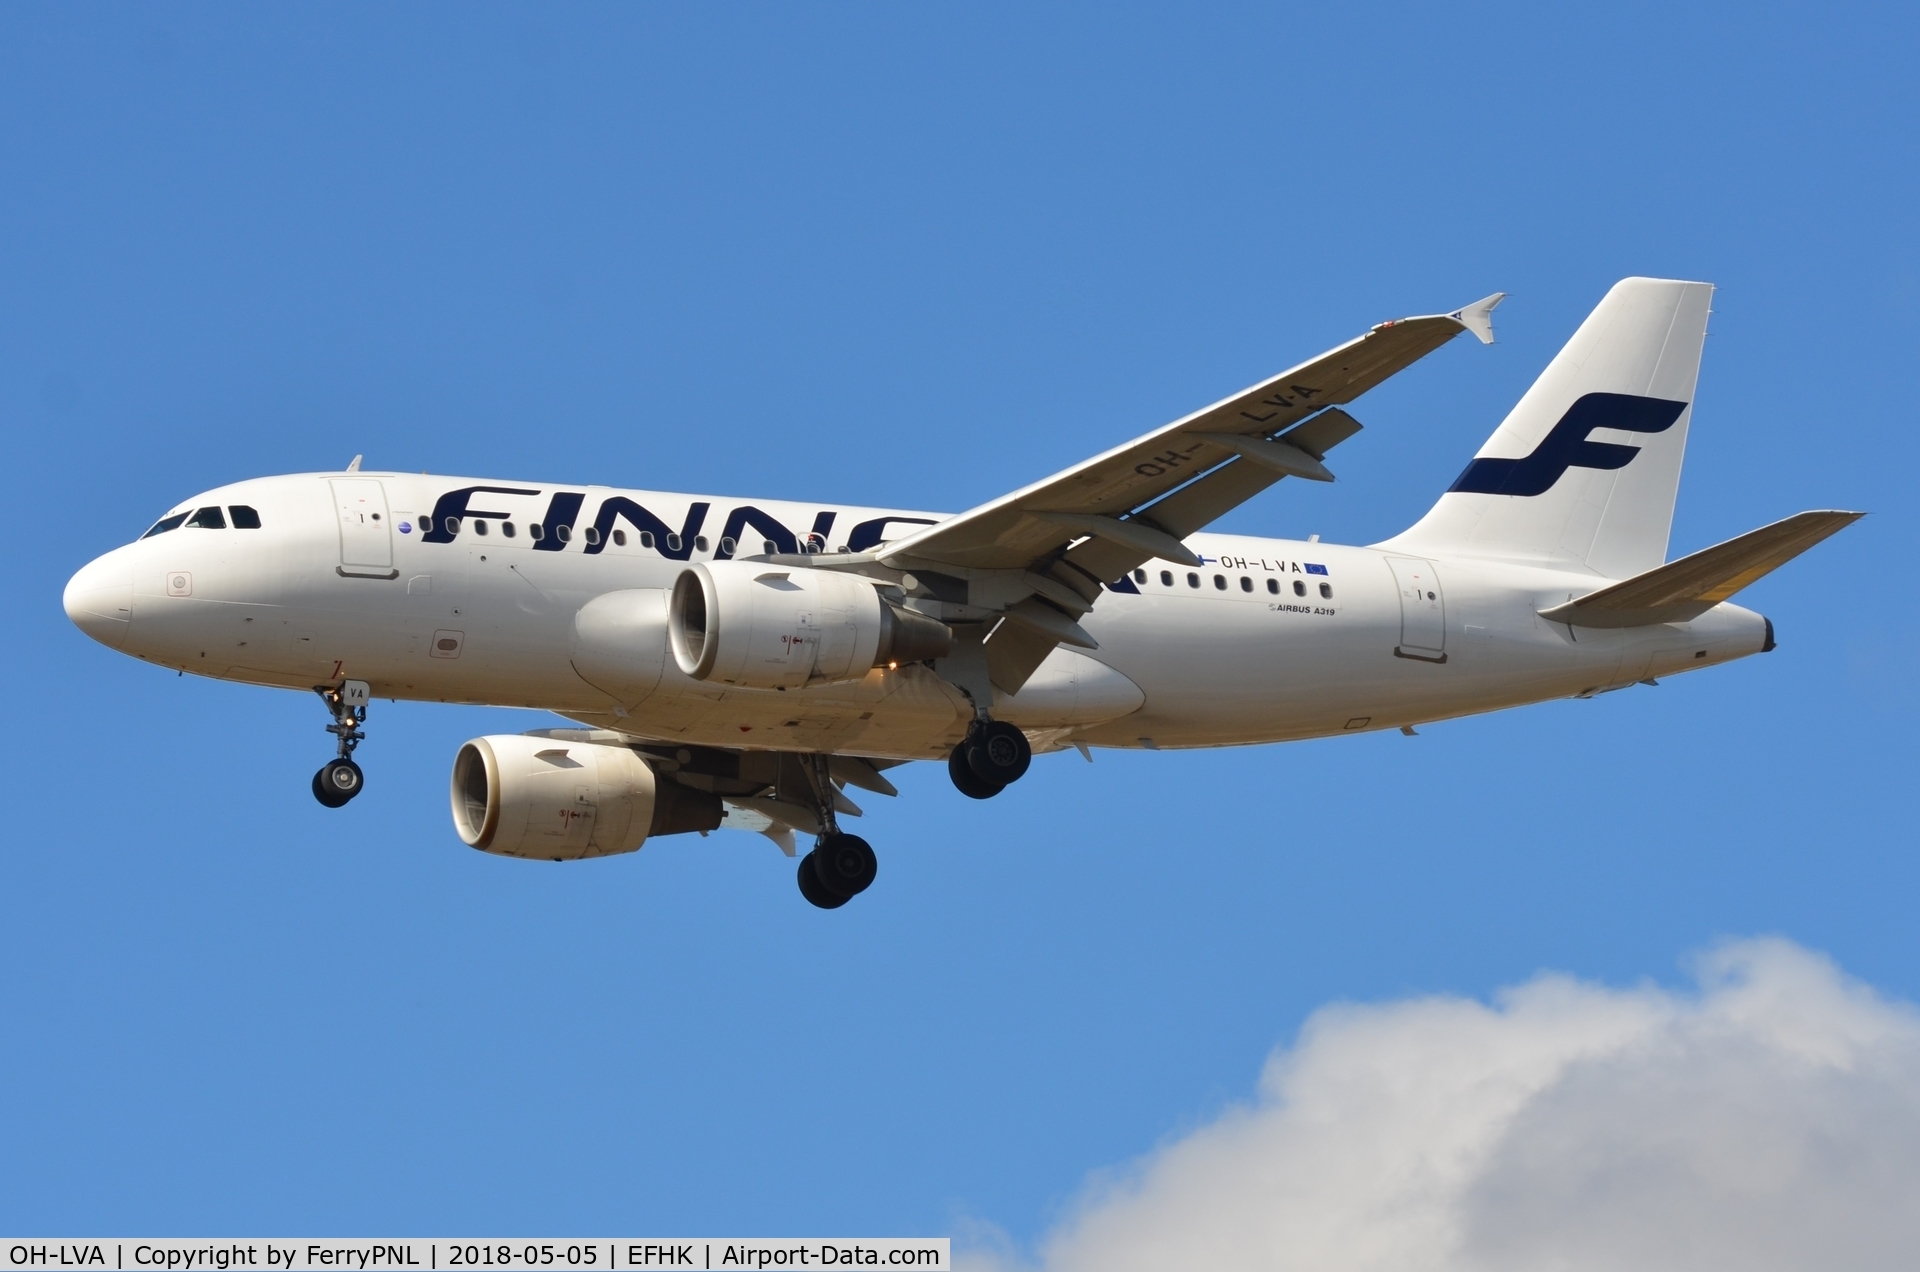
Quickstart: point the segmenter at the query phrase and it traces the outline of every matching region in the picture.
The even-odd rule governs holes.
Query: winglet
[[[350,473],[356,473],[360,471],[363,455],[356,454],[350,462],[344,471]]]
[[[1495,343],[1491,316],[1494,309],[1504,300],[1506,293],[1495,293],[1448,315],[1472,333],[1484,344]]]

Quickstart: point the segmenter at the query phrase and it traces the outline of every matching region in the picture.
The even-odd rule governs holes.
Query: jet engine
[[[718,797],[660,778],[637,751],[618,744],[564,740],[541,735],[495,735],[473,739],[462,746],[454,763],[450,791],[453,821],[463,843],[490,853],[538,860],[568,860],[636,851],[649,836],[718,828],[723,811]]]
[[[953,640],[947,625],[889,602],[870,580],[837,572],[739,561],[691,564],[676,580],[669,604],[668,634],[676,665],[692,679],[746,687],[773,689],[859,680],[873,668],[945,656]]]

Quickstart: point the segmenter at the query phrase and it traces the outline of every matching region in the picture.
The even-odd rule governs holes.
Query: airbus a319
[[[1772,623],[1728,598],[1863,514],[1806,511],[1672,562],[1665,558],[1713,288],[1705,283],[1629,278],[1615,285],[1433,507],[1406,532],[1364,548],[1208,533],[1206,525],[1283,479],[1329,481],[1328,454],[1362,428],[1343,407],[1465,331],[1490,344],[1497,295],[1449,313],[1394,321],[1147,435],[961,514],[638,491],[579,484],[348,471],[242,480],[180,501],[139,538],[80,568],[64,591],[66,614],[101,645],[181,672],[319,694],[337,754],[313,776],[314,797],[338,809],[364,788],[355,755],[373,698],[523,706],[554,712],[579,726],[473,738],[453,758],[452,822],[465,844],[492,853],[554,862],[634,852],[650,837],[734,827],[761,832],[797,857],[801,893],[822,909],[843,905],[877,878],[874,850],[840,821],[860,813],[847,788],[893,796],[886,770],[915,759],[943,762],[961,793],[986,800],[1025,776],[1034,753],[1101,747],[1161,749],[1253,744],[1389,729],[1568,696],[1585,697],[1773,649]]]

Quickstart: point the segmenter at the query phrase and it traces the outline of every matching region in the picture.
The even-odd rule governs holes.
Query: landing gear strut
[[[329,808],[341,807],[360,793],[364,786],[364,773],[351,757],[354,750],[365,737],[359,726],[365,722],[370,691],[366,682],[348,680],[337,686],[316,686],[315,691],[327,705],[334,721],[326,730],[337,737],[338,755],[313,775],[312,790],[317,801]]]
[[[826,755],[814,755],[810,772],[818,799],[821,832],[812,850],[798,864],[796,881],[805,900],[822,909],[838,908],[871,886],[877,874],[877,857],[865,839],[838,830],[833,798],[834,792]]]
[[[975,721],[964,740],[955,747],[949,758],[950,777],[960,792],[974,799],[990,799],[1026,773],[1031,761],[1031,747],[1023,732],[1012,724],[983,718]]]

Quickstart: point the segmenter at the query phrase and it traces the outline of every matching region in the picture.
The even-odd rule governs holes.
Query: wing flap
[[[1155,502],[1128,520],[1157,527],[1176,540],[1190,535],[1280,480],[1286,474],[1243,457],[1224,465]],[[1288,444],[1317,463],[1331,448],[1362,430],[1362,425],[1346,412],[1334,407],[1281,436],[1277,444]],[[1113,580],[1147,561],[1152,554],[1137,553],[1106,539],[1093,538],[1076,545],[1063,558],[1065,563],[1098,580]]]
[[[1795,515],[1539,613],[1551,621],[1591,627],[1630,627],[1691,620],[1865,515],[1858,511],[1820,510]]]
[[[986,639],[984,649],[988,675],[993,685],[1006,694],[1016,694],[1060,642],[1053,636],[1018,622],[1001,622]]]

